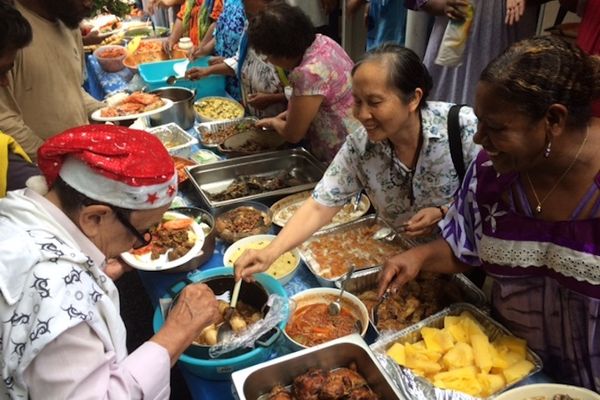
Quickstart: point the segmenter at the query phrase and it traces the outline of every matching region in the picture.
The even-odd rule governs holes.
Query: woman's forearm
[[[414,257],[419,260],[423,271],[448,274],[459,273],[467,271],[472,267],[460,261],[454,254],[451,248],[445,240],[441,238],[424,245],[416,247],[410,250],[415,252]]]

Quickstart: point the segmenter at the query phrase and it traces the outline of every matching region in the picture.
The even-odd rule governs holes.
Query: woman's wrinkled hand
[[[505,23],[508,25],[512,25],[518,22],[520,18],[523,14],[525,9],[525,0],[506,0],[506,12]]]
[[[191,80],[196,80],[204,78],[208,76],[209,72],[207,67],[193,67],[185,71],[185,78]]]
[[[176,302],[168,314],[165,323],[172,324],[181,329],[190,329],[197,335],[207,326],[220,320],[221,318],[218,307],[218,302],[212,290],[205,284],[196,283],[186,286],[179,295]]]
[[[243,279],[248,282],[250,282],[254,280],[252,276],[253,274],[266,271],[274,261],[274,259],[269,253],[267,249],[256,250],[254,249],[250,249],[243,252],[243,254],[238,258],[234,264],[235,273],[235,280]]]
[[[407,253],[400,253],[390,258],[385,262],[384,267],[379,276],[378,287],[378,297],[381,298],[386,291],[390,291],[395,294],[402,286],[416,277],[420,271],[420,268],[417,263],[413,261]]]
[[[458,20],[462,20],[466,19],[467,15],[467,9],[469,5],[469,0],[447,0],[446,3],[444,12],[447,17],[451,19]]]
[[[407,222],[405,230],[405,235],[413,237],[424,236],[432,234],[437,228],[437,223],[444,217],[440,209],[435,207],[429,207],[420,210],[412,217]]]

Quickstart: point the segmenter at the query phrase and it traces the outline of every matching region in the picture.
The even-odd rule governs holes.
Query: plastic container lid
[[[191,39],[188,37],[182,37],[179,39],[178,46],[179,48],[183,50],[188,50],[192,48],[193,46]]]

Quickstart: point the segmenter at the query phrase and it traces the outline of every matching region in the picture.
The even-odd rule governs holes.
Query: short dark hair
[[[433,82],[428,70],[414,51],[393,43],[386,43],[364,54],[361,58],[354,66],[351,73],[353,77],[358,68],[363,64],[367,62],[379,62],[384,64],[388,69],[388,84],[392,86],[399,94],[401,99],[407,102],[413,98],[415,90],[418,88],[422,89],[423,94],[418,107],[421,108],[425,103],[428,96],[433,87]]]
[[[0,55],[3,55],[10,51],[18,50],[28,45],[32,39],[32,30],[28,21],[24,18],[20,12],[13,7],[12,2],[5,0],[0,0],[0,25],[2,28],[2,35],[0,35]]]
[[[257,52],[268,56],[290,58],[295,58],[302,57],[306,51],[314,41],[316,37],[314,26],[308,17],[300,8],[289,5],[283,2],[276,2],[266,6],[265,9],[260,12],[249,21],[248,33],[249,45]]]
[[[110,204],[92,199],[81,193],[68,184],[59,176],[53,184],[52,188],[56,193],[61,205],[62,210],[68,215],[72,215],[73,214],[83,207],[93,205],[105,205],[129,218],[131,214],[134,210],[117,207]]]
[[[576,127],[584,127],[591,118],[591,103],[600,97],[600,59],[588,55],[579,48],[556,36],[548,35],[528,39],[515,43],[488,65],[481,74],[480,80],[493,85],[500,97],[516,105],[517,109],[530,117],[533,121],[541,119],[552,104],[562,104],[569,110],[567,124]]]

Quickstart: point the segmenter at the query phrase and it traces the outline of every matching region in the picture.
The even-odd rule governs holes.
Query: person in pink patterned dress
[[[347,134],[358,127],[359,123],[352,115],[352,97],[350,77],[353,62],[342,48],[335,42],[326,36],[314,33],[314,29],[309,19],[299,8],[283,3],[276,3],[269,6],[250,21],[248,32],[249,44],[258,53],[263,55],[271,63],[289,72],[288,76],[291,93],[287,110],[278,116],[261,120],[257,125],[275,130],[289,142],[294,143],[304,142],[310,151],[322,161],[329,163],[342,145]]]

